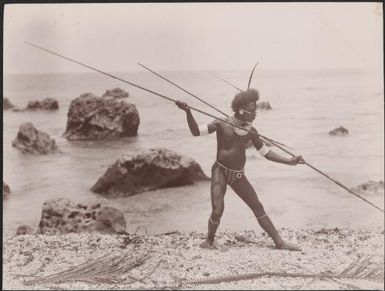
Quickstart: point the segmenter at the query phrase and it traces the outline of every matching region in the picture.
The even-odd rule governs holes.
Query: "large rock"
[[[52,98],[45,98],[45,99],[38,101],[40,100],[34,100],[30,101],[25,109],[26,110],[34,110],[32,111],[39,110],[57,110],[59,109],[59,105],[58,101]]]
[[[108,97],[121,98],[125,98],[129,97],[129,93],[119,88],[115,88],[111,90],[106,90],[106,92],[101,96],[104,97]]]
[[[363,194],[369,194],[367,193],[373,194],[382,192],[383,194],[384,192],[384,182],[382,181],[377,182],[375,181],[370,180],[366,182],[351,189],[355,192]]]
[[[71,102],[68,115],[66,131],[64,135],[68,140],[98,140],[136,136],[140,121],[138,112],[135,105],[126,102],[113,97],[99,97],[89,93],[81,95]]]
[[[181,186],[192,184],[196,181],[205,180],[209,179],[202,170],[199,164],[190,158],[181,155],[173,151],[162,148],[155,148],[132,155],[125,155],[108,168],[106,172],[96,183],[90,190],[111,197],[117,197],[128,196],[142,192],[152,190],[163,188]]]
[[[3,199],[8,197],[11,191],[9,186],[3,181]]]
[[[66,198],[60,198],[46,201],[43,205],[40,223],[39,222],[38,233],[43,234],[61,234],[75,232],[75,233],[84,232],[94,232],[94,231],[108,234],[117,233],[125,233],[126,229],[126,222],[123,214],[119,209],[101,204],[102,203],[94,203],[87,205],[81,204],[77,204]]]
[[[258,102],[257,105],[257,109],[260,110],[272,110],[272,108],[269,102]]]
[[[7,110],[12,109],[15,107],[10,101],[8,98],[3,98],[3,110]]]
[[[32,123],[23,123],[20,127],[16,139],[12,143],[12,145],[20,150],[24,154],[46,154],[56,152],[58,149],[56,145],[55,140],[51,138],[48,134],[40,131],[36,129]]]
[[[335,136],[339,136],[348,135],[349,133],[349,131],[345,128],[342,126],[339,127],[334,129],[330,131],[329,130],[329,135]]]

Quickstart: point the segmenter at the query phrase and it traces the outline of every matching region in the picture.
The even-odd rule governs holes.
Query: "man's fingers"
[[[298,156],[298,163],[303,164],[305,163],[305,160],[301,157],[303,156]]]

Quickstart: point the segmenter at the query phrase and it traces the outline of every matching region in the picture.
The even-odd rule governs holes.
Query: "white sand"
[[[384,249],[384,233],[354,230],[332,230],[319,233],[308,230],[290,230],[284,229],[280,231],[284,238],[301,246],[303,252],[294,252],[275,250],[271,240],[265,235],[251,231],[245,231],[240,233],[224,232],[218,234],[217,250],[203,250],[198,246],[204,236],[195,232],[187,234],[174,234],[144,235],[130,236],[131,240],[128,244],[128,236],[92,234],[44,235],[23,235],[4,239],[3,260],[3,289],[12,289],[124,289],[164,288],[191,289],[256,289],[260,290],[275,289],[325,289],[372,289],[383,290],[384,279],[339,279],[335,281],[328,279],[296,278],[272,276],[265,276],[254,279],[215,284],[193,285],[177,285],[183,282],[239,274],[263,272],[313,273],[338,274],[360,257],[370,256],[371,266],[381,268],[383,275]],[[123,280],[118,284],[94,284],[77,281],[76,282],[27,284],[26,281],[57,273],[107,254],[111,256],[129,254],[133,258],[125,262],[133,261],[150,251],[149,258],[141,265],[118,278]],[[129,283],[129,275],[138,278],[148,276],[141,282]],[[241,236],[252,242],[241,242],[237,237]]]

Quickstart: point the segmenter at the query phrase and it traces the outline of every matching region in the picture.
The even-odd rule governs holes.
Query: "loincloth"
[[[221,162],[216,161],[214,165],[218,167],[224,175],[226,182],[226,184],[231,185],[238,179],[240,179],[243,177],[244,173],[244,169],[240,170],[235,170],[228,168],[220,163]]]

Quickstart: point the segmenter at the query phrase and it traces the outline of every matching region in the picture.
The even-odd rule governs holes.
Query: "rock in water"
[[[126,222],[123,214],[119,209],[101,204],[102,203],[94,203],[87,205],[77,204],[66,198],[60,198],[46,201],[43,205],[41,219],[39,225],[38,233],[43,234],[61,234],[75,232],[75,233],[86,232],[99,232],[107,234],[120,233],[124,233],[126,230]]]
[[[374,194],[375,193],[382,192],[383,194],[384,190],[384,182],[382,181],[377,182],[375,181],[369,180],[369,181],[357,186],[358,187],[352,188],[352,191],[364,194],[370,193]]]
[[[55,140],[51,138],[48,134],[37,130],[32,123],[23,123],[20,127],[16,139],[12,143],[12,145],[20,150],[24,154],[46,154],[56,152],[58,149],[56,145]]]
[[[15,107],[10,101],[8,98],[3,98],[3,110],[7,110],[11,109]]]
[[[3,199],[8,197],[11,191],[9,186],[3,181]]]
[[[99,97],[89,93],[81,95],[71,102],[69,110],[66,131],[64,135],[68,140],[100,140],[112,138],[118,138],[136,136],[140,121],[138,112],[135,105],[113,97]]]
[[[257,104],[257,109],[262,110],[272,110],[272,108],[269,102],[260,102],[258,103]]]
[[[344,135],[348,135],[349,133],[349,131],[345,128],[343,126],[339,126],[341,127],[336,128],[329,132],[329,135],[335,136],[337,135],[341,136]]]
[[[173,151],[163,148],[155,148],[132,155],[128,155],[124,156],[108,168],[106,172],[96,183],[90,190],[111,197],[119,197],[132,195],[146,191],[170,187],[182,186],[191,184],[195,181],[205,180],[209,180],[202,170],[199,164],[190,158],[181,155]]]
[[[106,90],[106,92],[101,96],[104,97],[108,97],[121,98],[125,98],[129,97],[129,93],[119,88],[115,88],[111,90]]]
[[[33,230],[32,227],[31,227],[27,225],[22,225],[18,227],[16,231],[16,235],[33,234]]]
[[[52,98],[46,98],[40,101],[38,100],[29,101],[29,102],[25,110],[58,110],[59,108],[59,106],[58,101]]]

